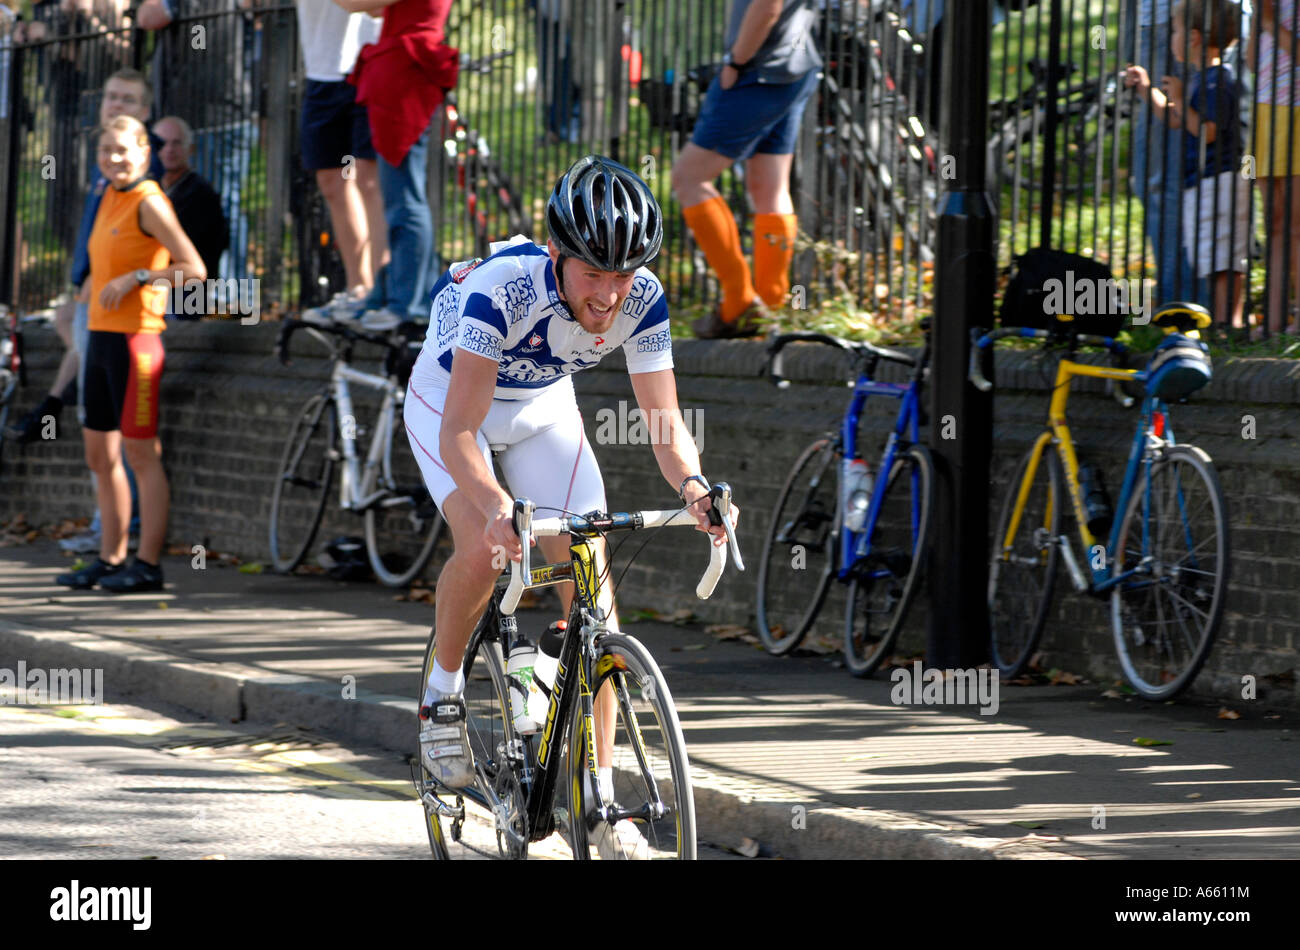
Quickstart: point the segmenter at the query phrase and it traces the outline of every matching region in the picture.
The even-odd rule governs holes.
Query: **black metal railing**
[[[42,309],[68,290],[69,259],[89,175],[89,140],[104,79],[120,64],[151,70],[161,105],[195,125],[200,147],[197,166],[222,194],[233,238],[221,276],[258,276],[263,309],[294,308],[322,301],[343,282],[324,203],[298,158],[298,119],[303,85],[293,5],[241,8],[228,4],[153,34],[118,19],[88,30],[84,21],[50,21],[46,37],[7,45],[8,108],[0,116],[0,197],[5,253],[0,298],[27,310]],[[429,181],[439,255],[444,262],[485,253],[489,242],[520,232],[542,239],[544,202],[555,179],[580,153],[602,152],[641,172],[664,204],[669,233],[657,269],[676,302],[709,302],[716,286],[671,194],[671,160],[685,143],[722,52],[725,0],[457,0],[447,23],[447,42],[462,52],[461,80],[448,106],[432,118]],[[1183,133],[1154,120],[1120,77],[1129,62],[1146,61],[1168,34],[1139,24],[1137,0],[1001,0],[993,25],[987,183],[999,213],[998,264],[1033,246],[1046,245],[1099,257],[1118,277],[1159,279],[1161,296],[1210,299],[1187,265],[1161,265],[1184,244],[1181,188],[1166,187],[1180,207],[1155,217],[1155,175],[1134,168],[1160,144],[1175,153],[1165,168],[1179,175]],[[943,23],[916,22],[917,5],[903,0],[824,0],[816,39],[826,64],[819,94],[808,106],[796,154],[793,188],[801,235],[794,264],[794,308],[842,298],[892,324],[906,324],[931,310],[938,198],[953,170],[939,130],[944,74],[939,50]],[[1215,217],[1208,245],[1243,246],[1248,310],[1290,305],[1296,294],[1290,196],[1298,176],[1279,175],[1227,194],[1234,207],[1192,208],[1191,215]],[[1260,117],[1248,83],[1261,64],[1247,63],[1243,41],[1227,57],[1248,80],[1240,101],[1245,155]],[[750,243],[742,166],[724,172],[719,183]],[[1275,111],[1272,132],[1284,155],[1296,154],[1287,110]],[[167,57],[200,27],[207,40],[204,56]],[[1235,28],[1247,39],[1252,28],[1236,6]],[[1279,73],[1287,50],[1270,46]],[[1294,4],[1278,1],[1279,15],[1293,15]]]

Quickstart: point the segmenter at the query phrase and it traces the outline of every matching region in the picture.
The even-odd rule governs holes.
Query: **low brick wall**
[[[1300,447],[1295,406],[1300,399],[1300,361],[1220,360],[1212,384],[1173,416],[1181,437],[1204,448],[1216,462],[1232,520],[1232,582],[1219,641],[1193,692],[1203,697],[1240,701],[1243,674],[1257,677],[1259,702],[1300,704],[1295,678],[1300,642]],[[162,400],[164,457],[173,489],[169,541],[266,560],[270,488],[290,425],[305,400],[321,389],[329,369],[305,336],[295,338],[295,364],[284,369],[271,354],[277,327],[205,322],[169,330]],[[702,541],[677,532],[649,543],[621,584],[623,609],[645,605],[667,612],[687,606],[704,620],[752,625],[758,561],[771,507],[793,458],[816,434],[834,426],[847,399],[844,357],[822,347],[791,353],[786,370],[796,385],[779,392],[759,377],[764,352],[757,342],[679,342],[675,353],[682,407],[695,411],[707,476],[732,482],[741,508],[745,574],[729,570],[710,602],[697,601],[692,589],[708,558]],[[90,513],[94,503],[82,459],[81,433],[68,414],[66,428],[54,442],[6,450],[1,474],[0,519],[22,511],[32,525]],[[1042,424],[1051,370],[1025,352],[1005,351],[998,356],[992,522],[1015,463]],[[1105,603],[1067,593],[1064,574],[1043,646],[1048,664],[1108,683],[1119,676]],[[1114,490],[1135,419],[1101,394],[1100,383],[1083,382],[1070,402],[1071,427],[1083,455],[1102,465]],[[675,495],[658,473],[649,445],[596,444],[612,507],[669,506]],[[636,404],[620,358],[575,380],[589,435],[596,436],[598,412]],[[53,374],[61,351],[52,329],[35,328],[27,338],[32,381],[19,408],[37,402]],[[826,644],[838,643],[843,596],[835,584],[817,629]],[[863,421],[868,445],[879,444],[897,405],[879,400]],[[317,540],[361,532],[361,519],[330,510]],[[923,647],[926,611],[921,602],[903,645]],[[363,426],[369,411],[361,393],[353,392]]]

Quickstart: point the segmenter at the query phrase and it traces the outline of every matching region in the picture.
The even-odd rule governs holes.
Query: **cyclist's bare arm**
[[[676,492],[688,476],[701,474],[699,455],[694,440],[686,428],[679,410],[674,372],[671,368],[652,372],[631,374],[630,378],[639,408],[650,429],[652,446],[662,474]],[[701,528],[715,535],[715,544],[725,544],[725,532],[722,526],[710,526],[707,514],[711,504],[707,498],[694,504],[708,493],[696,480],[685,484],[684,496]],[[732,525],[737,524],[738,510],[734,504],[731,509]]]
[[[512,526],[513,499],[501,488],[490,468],[485,464],[477,443],[477,434],[492,403],[499,365],[497,361],[458,349],[454,354],[439,439],[439,450],[459,493],[486,518],[485,538],[489,547],[501,545],[512,559],[518,560],[522,551],[519,540]]]

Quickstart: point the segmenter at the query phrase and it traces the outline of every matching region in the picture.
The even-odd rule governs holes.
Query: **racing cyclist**
[[[717,544],[726,543],[723,528],[709,526],[707,484],[701,475],[697,449],[678,411],[667,303],[661,283],[645,266],[657,256],[663,235],[662,211],[647,185],[627,168],[605,157],[589,156],[578,160],[557,182],[547,206],[548,243],[543,247],[519,235],[484,259],[452,265],[434,287],[429,330],[409,383],[403,418],[425,482],[452,532],[455,549],[436,582],[436,656],[420,709],[421,761],[431,776],[447,788],[462,788],[475,780],[466,726],[461,665],[468,640],[492,593],[501,563],[497,551],[519,561],[523,550],[512,524],[513,496],[527,497],[550,512],[583,514],[606,507],[603,482],[576,403],[571,376],[622,346],[636,400],[646,419],[668,421],[651,439],[661,473]],[[603,798],[613,801],[612,752],[616,706],[607,683],[595,701],[597,761]],[[603,857],[645,857],[645,839],[628,819],[611,828],[602,823],[593,836]],[[565,536],[537,539],[547,560],[565,560],[569,539]],[[573,594],[571,582],[558,587],[567,617]],[[493,477],[492,450],[514,495]],[[605,602],[611,630],[618,626],[612,603]],[[602,543],[597,550],[598,569],[603,571],[607,554]]]

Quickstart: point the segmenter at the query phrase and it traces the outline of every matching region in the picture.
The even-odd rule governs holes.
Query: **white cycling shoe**
[[[419,734],[421,762],[424,768],[435,781],[450,789],[459,789],[473,785],[475,778],[472,753],[467,735],[465,706],[459,694],[436,696],[432,704],[422,707],[419,714],[420,726]]]

